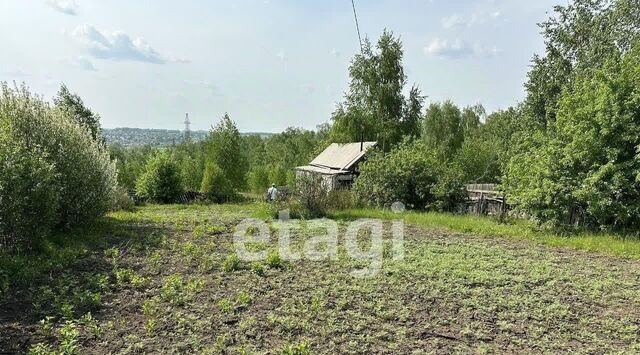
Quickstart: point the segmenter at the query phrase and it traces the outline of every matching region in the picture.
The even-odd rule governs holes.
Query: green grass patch
[[[470,215],[458,215],[446,213],[408,211],[398,214],[388,210],[363,208],[333,211],[329,214],[331,218],[342,220],[349,220],[361,218],[377,218],[386,220],[401,219],[406,222],[430,228],[442,228],[458,232],[494,236],[501,236],[527,240],[553,247],[563,247],[592,252],[599,252],[609,255],[635,259],[640,259],[640,240],[637,236],[600,232],[577,232],[569,234],[562,234],[547,230],[538,228],[531,222],[523,220],[518,220],[508,223],[502,223],[490,217]]]

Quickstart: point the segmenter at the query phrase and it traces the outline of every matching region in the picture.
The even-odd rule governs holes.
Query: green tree
[[[520,116],[520,108],[510,108],[507,110],[494,112],[486,118],[486,123],[480,123],[477,127],[469,129],[465,136],[464,142],[454,158],[456,164],[462,173],[464,183],[500,183],[504,174],[506,165],[512,153],[512,148],[518,128],[518,123]],[[472,123],[477,118],[471,118]]]
[[[402,63],[403,55],[402,43],[399,38],[394,37],[392,33],[385,30],[374,48],[368,39],[364,41],[362,53],[355,56],[352,61],[349,70],[350,81],[349,90],[345,97],[343,102],[339,104],[332,116],[333,123],[330,140],[337,142],[348,142],[359,141],[362,134],[366,140],[378,141],[383,150],[390,150],[392,146],[402,140],[403,135],[419,135],[417,123],[421,112],[423,99],[418,88],[414,86],[407,100],[402,92],[407,82]]]
[[[146,164],[144,173],[138,179],[136,185],[136,193],[140,196],[155,202],[164,203],[170,203],[175,202],[181,193],[183,192],[180,171],[178,166],[168,151],[161,151],[150,158]]]
[[[89,130],[93,139],[102,141],[100,122],[100,116],[92,111],[84,105],[83,101],[78,94],[70,92],[66,85],[62,84],[54,100],[54,102],[57,108],[66,112],[71,118],[81,126]]]
[[[637,179],[640,169],[640,161],[637,155],[640,142],[640,46],[636,46],[624,55],[622,60],[611,59],[600,69],[585,69],[576,75],[572,87],[564,90],[559,100],[554,134],[550,136],[537,132],[530,140],[530,150],[513,156],[509,165],[507,187],[514,201],[522,208],[533,213],[540,221],[548,221],[554,224],[577,224],[597,228],[640,228],[640,186]]]
[[[201,192],[207,195],[208,198],[219,202],[228,201],[235,193],[231,182],[225,175],[224,171],[221,169],[213,162],[208,162],[206,165],[201,186]]]
[[[528,118],[532,119],[542,127],[547,127],[548,123],[555,121],[559,99],[563,91],[573,80],[576,72],[584,69],[601,67],[607,60],[619,57],[630,50],[640,31],[640,2],[636,0],[571,0],[567,6],[554,6],[554,15],[540,24],[546,48],[542,56],[534,55],[526,86],[527,94],[525,105]]]
[[[246,187],[246,176],[249,167],[246,154],[242,149],[243,147],[241,136],[235,124],[230,118],[228,114],[225,114],[218,124],[212,129],[206,143],[208,148],[207,163],[213,163],[221,170],[226,178],[230,181],[231,185],[234,189],[241,189]]]
[[[423,126],[423,131],[422,135],[428,147],[437,151],[446,160],[451,159],[455,153],[461,146],[464,139],[464,130],[462,113],[458,107],[451,101],[446,101],[442,103],[432,103],[426,111]]]

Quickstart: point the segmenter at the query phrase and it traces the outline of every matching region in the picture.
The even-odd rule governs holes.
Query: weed
[[[145,301],[144,302],[142,306],[143,314],[147,316],[153,316],[157,314],[159,305],[159,300],[158,296],[154,296],[154,297]]]
[[[251,271],[257,275],[259,276],[263,276],[265,275],[265,271],[264,267],[261,263],[257,262],[253,262],[251,265]]]
[[[56,355],[56,353],[51,345],[43,343],[39,343],[32,345],[28,352],[29,355]]]
[[[266,261],[266,265],[271,268],[274,269],[280,269],[284,267],[284,262],[281,257],[277,251],[271,251],[267,256]]]
[[[205,284],[203,280],[199,279],[192,279],[185,283],[181,274],[174,274],[165,278],[160,294],[163,300],[179,306],[181,306],[192,299],[194,295],[204,290]]]
[[[225,260],[222,265],[222,270],[226,272],[230,272],[240,270],[240,263],[241,263],[240,259],[237,254],[230,254]]]
[[[53,321],[55,318],[51,316],[46,316],[44,319],[40,320],[40,328],[41,334],[45,337],[51,337],[53,333]]]
[[[232,303],[229,299],[225,298],[223,298],[218,301],[218,307],[222,313],[230,313],[232,312],[234,308]]]
[[[134,270],[130,269],[119,269],[115,271],[116,281],[117,285],[121,287],[130,284],[137,288],[141,288],[145,286],[149,281],[148,279],[142,276],[137,274]]]
[[[102,331],[99,325],[97,320],[92,316],[91,312],[89,312],[80,318],[79,323],[83,325],[91,334],[97,337],[101,335]]]
[[[68,355],[77,353],[78,341],[79,332],[75,323],[71,321],[66,321],[64,325],[60,330],[60,334],[61,338],[59,349],[62,354]]]
[[[157,326],[157,321],[154,319],[149,319],[145,324],[145,329],[148,334],[152,334],[155,330]]]
[[[183,305],[186,301],[186,296],[184,290],[183,277],[179,274],[173,274],[173,275],[166,277],[164,283],[162,286],[160,294],[163,300],[178,305]]]
[[[301,343],[294,345],[290,345],[286,346],[281,350],[281,354],[284,355],[307,355],[311,353],[309,344],[306,342],[301,342]]]
[[[252,297],[247,293],[243,291],[241,291],[236,295],[235,304],[238,309],[245,308],[249,306],[252,301]]]

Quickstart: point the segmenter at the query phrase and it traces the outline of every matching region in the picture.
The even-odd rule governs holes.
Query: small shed
[[[296,168],[296,177],[301,177],[311,175],[320,175],[329,190],[338,189],[349,189],[359,173],[358,167],[365,157],[367,151],[376,146],[377,142],[358,142],[356,143],[334,143],[329,146],[306,166],[301,166]]]

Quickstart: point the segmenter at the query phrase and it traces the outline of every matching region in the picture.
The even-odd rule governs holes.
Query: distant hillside
[[[153,129],[128,128],[124,127],[122,128],[103,128],[103,134],[108,145],[118,144],[124,146],[135,146],[148,145],[160,147],[181,143],[184,138],[184,132],[179,130]],[[198,141],[205,139],[209,132],[201,130],[199,131],[191,131],[191,140]],[[274,134],[270,133],[254,133],[248,132],[241,135],[252,135],[256,134],[266,138]]]

